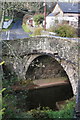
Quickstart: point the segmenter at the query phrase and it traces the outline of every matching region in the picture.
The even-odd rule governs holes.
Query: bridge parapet
[[[5,42],[7,43],[11,50],[16,51],[14,52],[18,54],[17,55],[21,56],[26,54],[26,55],[35,51],[38,52],[42,52],[46,51],[48,52],[50,51],[54,53],[58,53],[58,55],[62,58],[67,59],[65,60],[69,60],[74,63],[76,62],[77,64],[78,56],[78,42],[76,38],[76,40],[72,39],[68,39],[56,37],[44,37],[40,36],[38,37],[33,37],[20,40],[16,40],[10,41],[12,40],[6,41]],[[6,54],[8,55],[9,53],[9,49],[6,48],[4,44],[4,48],[3,46],[4,50],[5,51],[5,48],[6,50]],[[14,54],[12,53],[10,52],[10,54]],[[4,51],[4,55],[5,53]]]

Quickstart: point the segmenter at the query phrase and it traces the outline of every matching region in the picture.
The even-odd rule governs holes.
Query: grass
[[[23,24],[22,27],[24,31],[29,33],[30,32],[32,31],[32,34],[29,35],[30,37],[38,35],[41,35],[41,31],[44,29],[40,27],[34,28],[33,32],[32,29],[31,31],[28,25],[27,24]]]
[[[33,31],[34,36],[39,35],[41,35],[41,31],[44,29],[41,27],[37,27],[36,29],[35,27],[34,33]]]
[[[28,35],[31,37],[32,37],[35,35],[33,34]]]
[[[31,32],[27,24],[26,25],[24,24],[23,23],[22,27],[25,32]]]

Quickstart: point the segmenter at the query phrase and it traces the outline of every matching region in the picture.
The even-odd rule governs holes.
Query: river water
[[[25,96],[27,96],[26,100],[25,98],[23,102],[24,103],[26,104],[24,106],[26,110],[29,110],[40,107],[42,108],[43,107],[48,107],[54,110],[58,110],[59,109],[58,106],[58,102],[64,101],[69,99],[74,96],[73,95],[71,84],[70,85],[69,81],[64,82],[66,81],[62,79],[62,81],[59,80],[62,78],[58,78],[58,79],[58,81],[56,77],[55,80],[56,78],[57,82],[53,82],[52,84],[52,81],[52,79],[48,80],[48,79],[46,80],[50,83],[47,84],[48,85],[43,84],[45,83],[45,78],[43,83],[42,81],[44,80],[41,81],[40,79],[40,84],[39,83],[39,81],[35,81],[34,83],[39,86],[36,87],[33,87],[27,91],[25,92]],[[20,99],[21,97],[20,92],[22,91],[23,95],[24,94],[24,90],[20,90],[17,91],[18,101],[18,107],[23,108],[23,103],[21,106],[21,102],[22,103]],[[42,86],[40,86],[41,85],[42,83]],[[49,82],[49,81],[51,81],[51,82]]]

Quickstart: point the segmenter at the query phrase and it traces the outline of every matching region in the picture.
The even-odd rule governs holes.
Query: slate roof
[[[55,15],[52,13],[51,12],[48,16],[48,17],[53,16]]]
[[[63,12],[64,13],[78,13],[79,15],[80,11],[80,3],[74,3],[62,2],[58,2],[58,4]],[[51,12],[48,16],[48,17],[53,16],[55,15],[52,13]],[[54,8],[55,8],[55,7],[54,6]]]
[[[74,3],[62,2],[58,2],[58,4],[64,13],[80,13],[80,3]]]

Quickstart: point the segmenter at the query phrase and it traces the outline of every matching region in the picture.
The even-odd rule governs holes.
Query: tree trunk
[[[2,14],[1,20],[0,23],[0,30],[1,32],[4,20],[4,16],[5,12],[4,7],[4,1],[3,3]]]

